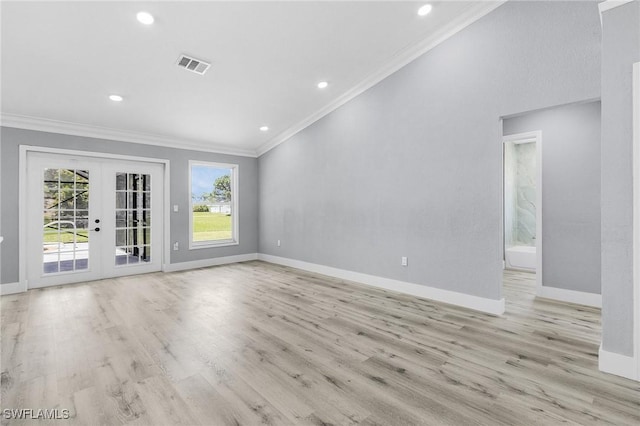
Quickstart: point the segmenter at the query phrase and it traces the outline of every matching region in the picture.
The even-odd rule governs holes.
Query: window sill
[[[239,245],[239,242],[234,240],[222,240],[218,242],[201,242],[197,243],[191,242],[190,241],[189,250],[203,249]]]

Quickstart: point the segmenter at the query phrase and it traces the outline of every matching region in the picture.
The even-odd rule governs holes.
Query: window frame
[[[189,160],[188,174],[189,176],[188,182],[189,188],[189,250],[230,246],[239,245],[239,201],[239,164],[214,162],[193,160]],[[204,166],[223,169],[231,169],[231,209],[232,235],[231,239],[219,240],[193,241],[193,200],[191,196],[192,192],[192,170],[193,166]]]

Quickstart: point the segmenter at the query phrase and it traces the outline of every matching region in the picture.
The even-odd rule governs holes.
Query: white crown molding
[[[505,298],[495,300],[413,283],[407,282],[336,268],[282,257],[259,253],[258,260],[291,267],[375,287],[415,296],[462,307],[493,315],[502,315],[505,311]]]
[[[411,62],[503,4],[506,0],[497,1],[479,1],[443,28],[431,36],[401,50],[382,66],[371,73],[360,82],[329,104],[274,137],[254,150],[190,140],[185,140],[159,135],[141,133],[117,129],[15,114],[5,113],[0,114],[0,125],[7,127],[119,141],[167,147],[250,157],[257,157],[267,152],[346,103]]]
[[[0,117],[0,125],[6,127],[86,137],[167,147],[179,149],[195,150],[199,151],[256,158],[256,151],[249,149],[243,149],[226,146],[186,140],[182,140],[159,135],[148,134],[97,126],[14,114],[2,113]]]
[[[433,35],[399,51],[384,65],[371,73],[363,80],[328,105],[280,133],[256,149],[245,149],[203,142],[169,137],[77,123],[6,113],[0,114],[0,125],[7,127],[119,141],[175,148],[249,157],[257,157],[265,153],[354,98],[406,65],[506,2],[506,0],[497,1],[478,1],[464,13]]]
[[[601,26],[602,28],[603,23],[602,14],[607,11],[629,3],[635,0],[607,0],[598,4],[599,14]]]
[[[598,6],[600,14],[604,12],[631,2],[635,0],[607,0],[598,4]]]
[[[260,156],[287,140],[299,132],[351,100],[430,50],[492,11],[507,1],[478,1],[472,7],[452,21],[446,26],[431,36],[405,48],[396,53],[390,60],[377,70],[371,73],[363,80],[328,105],[287,129],[257,148],[257,155]]]

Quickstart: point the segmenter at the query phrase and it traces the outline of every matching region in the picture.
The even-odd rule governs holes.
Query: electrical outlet
[[[173,210],[174,212],[178,212],[179,211],[179,207],[176,203],[176,205],[173,205]],[[177,250],[176,248],[175,250]]]
[[[408,266],[408,258],[406,257],[401,257],[401,265],[404,266]]]
[[[281,245],[281,241],[279,240],[277,240],[277,247],[280,247]]]
[[[173,250],[176,251],[180,250],[179,249],[179,244],[178,242],[174,242],[173,246]]]

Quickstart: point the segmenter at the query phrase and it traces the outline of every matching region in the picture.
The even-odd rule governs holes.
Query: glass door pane
[[[115,266],[121,266],[151,262],[151,174],[116,172],[115,177]]]
[[[97,279],[158,271],[162,269],[163,251],[163,218],[164,178],[162,164],[48,153],[28,152],[27,157],[27,183],[26,199],[27,281],[30,289]]]
[[[89,228],[89,171],[80,169],[54,168],[44,168],[44,175],[42,185],[43,191],[42,240],[42,274],[51,274],[87,270],[89,266],[89,247],[90,241]]]

